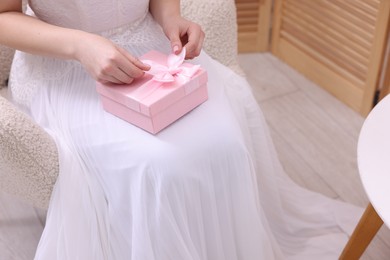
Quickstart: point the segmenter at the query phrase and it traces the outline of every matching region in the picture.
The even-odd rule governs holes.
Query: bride
[[[179,12],[179,0],[29,0],[28,16],[21,12],[22,0],[2,0],[0,4],[0,43],[17,49],[11,73],[10,84],[14,101],[29,113],[56,140],[60,163],[60,174],[52,195],[45,228],[34,259],[94,260],[105,259],[158,260],[205,260],[336,259],[358,217],[358,209],[300,188],[286,176],[278,160],[263,117],[246,81],[201,51],[204,34],[198,25],[182,18]],[[143,75],[150,67],[136,58],[151,50],[179,53],[184,46],[188,52],[186,58],[206,69],[209,76],[209,100],[158,134],[152,135],[105,112],[102,107],[95,89],[96,82],[126,84]]]

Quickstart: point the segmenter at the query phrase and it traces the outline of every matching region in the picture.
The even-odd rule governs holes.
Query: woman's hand
[[[186,59],[191,59],[196,57],[200,54],[204,41],[205,35],[200,26],[193,22],[189,21],[185,19],[180,16],[176,16],[168,19],[165,19],[162,25],[164,32],[170,41],[171,43],[172,51],[177,54],[180,53],[183,47],[186,47]]]
[[[129,84],[136,78],[143,76],[145,70],[149,70],[150,66],[143,63],[129,53],[124,49],[116,45],[107,39],[97,35],[91,34],[83,34],[76,45],[75,52],[75,57],[84,67],[94,79],[102,83],[106,83],[109,82],[119,84]]]
[[[33,17],[23,14],[21,10],[22,5],[21,0],[0,0],[0,44],[29,53],[57,58],[78,60],[92,76],[92,77],[101,82],[111,82],[119,84],[130,83],[135,79],[143,75],[145,70],[150,70],[149,66],[144,64],[130,54],[125,50],[117,46],[110,41],[100,36],[74,29],[64,28],[49,24]]]

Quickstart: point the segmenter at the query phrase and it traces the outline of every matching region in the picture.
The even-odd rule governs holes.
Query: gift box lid
[[[102,95],[131,109],[148,116],[152,116],[162,111],[182,98],[202,86],[207,84],[207,72],[198,66],[185,62],[180,65],[180,69],[168,69],[172,75],[167,75],[174,78],[172,82],[163,82],[155,80],[156,76],[145,72],[144,76],[135,80],[130,84],[125,84],[121,85],[115,84],[97,84],[97,91]],[[151,66],[153,71],[160,65],[164,66],[168,68],[168,56],[162,53],[155,51],[151,51],[139,58],[147,63],[152,62]],[[182,74],[178,71],[188,69],[195,71],[190,77]]]

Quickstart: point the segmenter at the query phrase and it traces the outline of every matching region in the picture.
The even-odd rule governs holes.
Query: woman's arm
[[[35,54],[58,57],[58,58],[71,59],[75,58],[75,39],[82,36],[78,31],[74,30],[57,27],[46,23],[22,13],[22,0],[2,0],[0,3],[0,44],[6,45],[16,49]]]
[[[22,0],[0,0],[0,44],[29,53],[65,59],[71,59],[80,61],[89,73],[97,80],[102,82],[129,83],[135,78],[143,75],[143,70],[149,69],[148,65],[143,64],[120,47],[116,46],[110,41],[102,37],[82,31],[55,26],[44,22],[38,19],[26,15],[22,13]]]
[[[190,59],[199,55],[202,48],[205,35],[199,25],[181,17],[180,12],[180,0],[150,0],[150,11],[156,21],[160,24],[169,40],[171,41],[172,51],[176,53],[180,52],[183,46],[186,47],[187,52],[185,57]]]
[[[166,21],[168,17],[169,18],[180,17],[180,0],[151,0],[149,8],[151,13],[156,21],[163,27],[164,25],[164,21]]]

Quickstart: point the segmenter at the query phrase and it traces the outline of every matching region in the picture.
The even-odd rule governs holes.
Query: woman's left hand
[[[186,49],[186,59],[192,59],[196,57],[200,54],[204,41],[205,35],[200,26],[193,22],[189,21],[185,19],[180,16],[176,16],[164,21],[163,28],[164,32],[170,41],[172,50],[176,54],[180,53],[183,47],[187,48]]]

